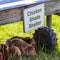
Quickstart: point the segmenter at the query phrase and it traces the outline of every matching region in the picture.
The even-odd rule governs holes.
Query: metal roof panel
[[[31,4],[37,3],[41,3],[49,1],[50,0],[0,0],[0,10],[4,10],[14,8],[25,6]]]

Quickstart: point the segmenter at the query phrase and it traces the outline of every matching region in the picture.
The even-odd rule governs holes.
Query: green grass
[[[56,33],[57,38],[58,38],[57,42],[59,51],[60,49],[60,16],[54,15],[52,17],[52,27]]]
[[[33,29],[32,31],[25,33],[23,31],[23,22],[16,22],[14,23],[8,24],[0,26],[0,43],[5,43],[6,39],[7,39],[14,36],[19,36],[28,37],[26,36],[31,37],[34,35],[32,35],[34,31]]]
[[[20,36],[27,37],[27,36],[32,38],[33,36],[34,30],[31,31],[26,33],[23,32],[23,22],[16,22],[14,23],[3,25],[0,26],[0,43],[5,43],[6,40],[11,37],[16,36]],[[56,15],[53,15],[52,18],[52,27],[56,33],[57,39],[58,37],[57,44],[58,44],[56,49],[52,52],[50,53],[52,54],[47,54],[41,51],[43,50],[40,50],[38,57],[30,57],[28,60],[60,60],[60,17]],[[25,57],[21,60],[26,60],[28,59]]]

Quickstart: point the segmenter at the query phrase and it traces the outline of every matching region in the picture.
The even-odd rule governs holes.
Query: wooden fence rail
[[[23,13],[22,13],[24,8],[28,7],[26,6],[24,7],[17,8],[5,10],[0,11],[0,25],[9,23],[19,21],[23,19]],[[51,14],[56,13],[60,13],[60,1],[58,0],[52,0],[49,2],[44,3],[45,5],[45,16],[47,16],[47,26],[49,26],[50,28],[51,24]],[[32,5],[27,6],[29,7],[30,6]],[[34,3],[33,5],[35,5]]]

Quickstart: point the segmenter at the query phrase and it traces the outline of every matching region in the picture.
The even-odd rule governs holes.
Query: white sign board
[[[27,32],[33,29],[36,29],[40,27],[44,26],[44,4],[40,4],[29,8],[24,9],[23,13],[24,11],[24,28],[25,32]]]

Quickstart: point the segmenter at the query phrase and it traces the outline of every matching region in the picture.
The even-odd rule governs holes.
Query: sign
[[[33,29],[36,29],[40,27],[44,26],[44,4],[40,4],[29,8],[24,9],[23,13],[24,11],[24,30],[25,32],[29,31]]]

